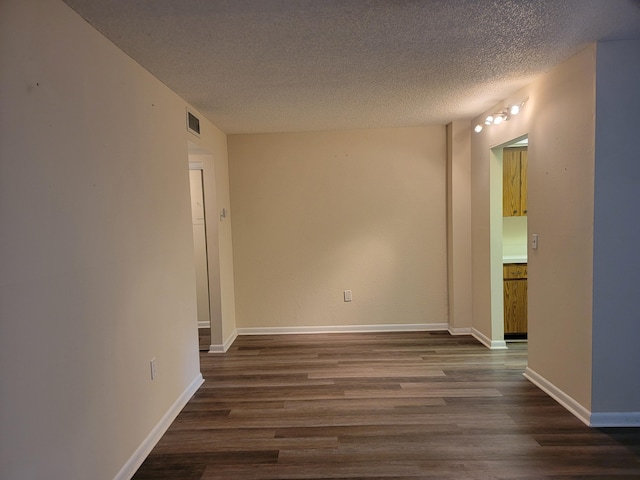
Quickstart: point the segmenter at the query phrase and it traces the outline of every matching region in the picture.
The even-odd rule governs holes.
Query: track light
[[[498,125],[509,120],[511,117],[516,115],[520,113],[525,104],[528,99],[527,99],[518,104],[509,105],[500,111],[487,116],[484,121],[484,125],[488,126],[493,125]],[[482,124],[475,125],[474,131],[479,134],[484,128]]]

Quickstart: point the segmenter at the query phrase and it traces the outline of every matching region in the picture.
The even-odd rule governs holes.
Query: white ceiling
[[[65,0],[72,8],[151,73],[165,83],[226,133],[245,133],[328,130],[442,124],[476,116],[597,39],[640,38],[640,2],[636,0]]]

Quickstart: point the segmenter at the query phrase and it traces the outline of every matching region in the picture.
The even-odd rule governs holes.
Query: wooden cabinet
[[[517,148],[505,148],[503,151],[503,217],[516,216],[526,216],[527,212],[527,147],[519,147]]]
[[[527,264],[503,264],[504,292],[504,330],[505,338],[526,338],[527,332]]]

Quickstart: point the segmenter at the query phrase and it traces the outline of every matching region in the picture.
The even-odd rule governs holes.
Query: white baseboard
[[[210,345],[209,353],[226,353],[236,339],[238,335],[238,330],[234,330],[232,334],[227,339],[223,344]]]
[[[507,349],[508,348],[504,340],[492,340],[488,338],[488,337],[478,330],[472,327],[471,331],[471,335],[483,344],[490,349],[495,350]]]
[[[210,322],[208,321],[198,321],[198,328],[210,328]]]
[[[200,372],[196,377],[169,409],[144,440],[125,464],[114,478],[114,480],[127,480],[131,479],[157,443],[183,408],[203,383],[204,380]]]
[[[472,328],[470,327],[457,327],[457,328],[450,325],[449,324],[448,329],[448,330],[451,335],[471,335],[472,333]]]
[[[588,426],[592,426],[590,419],[591,415],[591,412],[580,404],[570,396],[538,373],[527,367],[523,376],[553,398],[576,417]]]
[[[591,413],[590,420],[590,426],[599,428],[610,427],[640,427],[640,412],[598,412],[594,413]]]
[[[399,332],[422,331],[448,331],[448,324],[444,323],[438,323],[436,324],[394,324],[372,325],[355,325],[333,326],[313,326],[291,327],[269,327],[247,328],[237,328],[237,335],[268,335],[291,334],[309,334],[332,333],[349,333],[372,332]]]

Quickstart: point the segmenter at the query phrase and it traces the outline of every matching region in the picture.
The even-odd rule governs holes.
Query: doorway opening
[[[196,290],[198,319],[199,346],[200,350],[212,352],[218,351],[222,341],[222,321],[219,248],[216,191],[215,168],[213,155],[194,143],[188,141],[188,154],[192,212],[192,222],[194,245],[194,263],[197,286]]]
[[[203,173],[202,164],[190,161],[189,170],[193,238],[194,246],[194,260],[196,279],[197,318],[198,324],[199,349],[202,351],[210,349],[211,339],[210,296],[208,265],[207,240],[205,213]]]
[[[507,342],[521,342],[527,340],[528,330],[528,303],[527,294],[528,268],[527,243],[528,185],[527,180],[528,158],[528,136],[525,135],[491,149],[492,169],[491,180],[491,278],[492,344],[500,348],[507,348]]]

